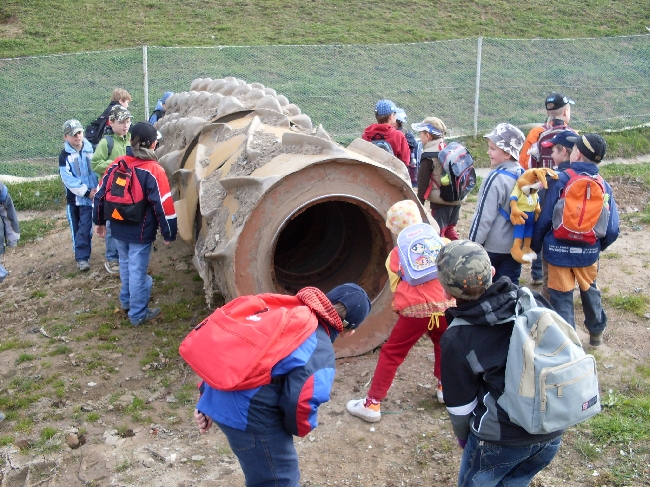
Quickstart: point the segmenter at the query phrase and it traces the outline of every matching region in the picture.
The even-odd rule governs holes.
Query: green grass
[[[13,349],[28,348],[35,346],[33,342],[22,340],[10,339],[0,343],[0,352]]]
[[[6,184],[15,206],[17,210],[35,210],[40,211],[65,207],[65,196],[64,187],[60,179],[51,179],[49,180],[33,181],[18,183],[10,183]],[[21,222],[21,240],[24,238],[22,224]]]
[[[357,0],[304,1],[296,0],[256,0],[242,4],[234,0],[205,0],[200,2],[176,0],[161,2],[142,0],[109,3],[93,0],[79,4],[69,0],[55,2],[10,2],[0,7],[0,57],[7,57],[111,49],[141,45],[182,46],[292,44],[359,44],[393,42],[416,42],[453,39],[459,37],[492,36],[514,38],[549,38],[611,36],[644,33],[650,19],[646,1],[637,0],[615,3],[604,0],[594,0],[589,3],[589,16],[584,18],[575,14],[585,7],[579,0],[568,0],[559,5],[539,2],[532,5],[521,0],[494,0],[474,3],[468,2],[413,0],[392,2],[391,7]],[[123,29],[117,35],[105,19],[117,19],[126,24],[137,23],[138,29]],[[66,22],[52,22],[52,18],[65,18]]]
[[[640,317],[645,315],[647,308],[648,300],[645,296],[639,295],[633,296],[621,295],[619,296],[604,296],[603,298],[606,303],[615,308],[630,312]]]
[[[23,246],[27,244],[35,241],[35,239],[44,237],[56,227],[56,220],[52,220],[51,218],[45,218],[40,217],[29,220],[25,220],[20,222],[21,237],[18,244],[19,246]],[[31,296],[35,298],[40,296]]]

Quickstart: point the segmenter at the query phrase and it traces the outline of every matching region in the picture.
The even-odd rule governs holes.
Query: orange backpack
[[[271,383],[271,370],[274,365],[292,352],[314,332],[318,324],[317,316],[304,302],[294,296],[267,293],[267,294],[240,296],[215,311],[192,330],[182,342],[179,349],[180,355],[201,378],[213,388],[224,391],[246,390]]]
[[[568,181],[561,193],[559,199],[554,208],[552,220],[553,224],[553,234],[556,239],[566,241],[570,243],[592,245],[599,239],[605,236],[609,219],[609,196],[606,191],[604,181],[600,175],[595,176],[584,173],[578,173],[570,168],[564,172],[570,176]]]

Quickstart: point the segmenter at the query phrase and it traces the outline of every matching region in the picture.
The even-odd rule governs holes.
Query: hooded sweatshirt
[[[59,170],[62,181],[66,188],[66,196],[67,204],[75,206],[92,206],[92,201],[89,196],[90,191],[98,186],[98,179],[92,170],[91,165],[91,160],[93,153],[92,146],[88,140],[84,138],[80,152],[76,150],[66,141],[63,149],[59,156]]]
[[[403,161],[408,168],[410,161],[410,150],[407,139],[403,133],[389,124],[379,124],[375,123],[366,128],[362,136],[363,140],[371,142],[373,140],[382,139],[389,143],[393,150],[394,156]]]
[[[483,246],[487,252],[505,254],[509,254],[513,241],[514,227],[509,218],[510,207],[509,202],[511,193],[516,183],[516,179],[522,174],[523,170],[517,161],[509,160],[495,167],[493,171],[482,181],[474,214],[470,229],[469,239]]]
[[[441,339],[442,357],[441,367],[445,401],[456,437],[465,441],[471,432],[481,440],[508,446],[523,446],[548,441],[562,434],[564,430],[542,435],[533,435],[510,421],[509,416],[497,403],[505,388],[505,371],[509,345],[514,323],[515,306],[519,287],[504,276],[493,283],[478,300],[459,302],[455,308],[449,308],[445,314],[449,327]],[[473,324],[462,326],[451,326],[452,320],[458,316]],[[541,295],[532,291],[538,305],[551,308]]]

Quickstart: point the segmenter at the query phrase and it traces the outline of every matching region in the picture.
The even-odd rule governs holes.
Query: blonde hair
[[[386,226],[393,234],[397,235],[405,228],[414,224],[422,223],[422,219],[418,205],[413,200],[403,200],[394,204],[387,212]]]
[[[432,139],[433,140],[443,139],[447,132],[446,126],[442,120],[436,117],[432,116],[431,117],[427,117],[420,123],[425,124],[429,124],[435,127],[440,130],[443,134],[443,136],[436,136],[428,132]]]
[[[126,100],[127,101],[132,101],[132,97],[131,96],[127,90],[123,88],[115,88],[112,93],[111,100],[117,102]]]

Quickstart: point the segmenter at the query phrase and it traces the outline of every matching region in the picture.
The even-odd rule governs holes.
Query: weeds
[[[613,307],[622,310],[633,313],[638,316],[643,317],[646,312],[647,300],[644,296],[631,296],[624,295],[620,296],[604,296],[604,301]]]

